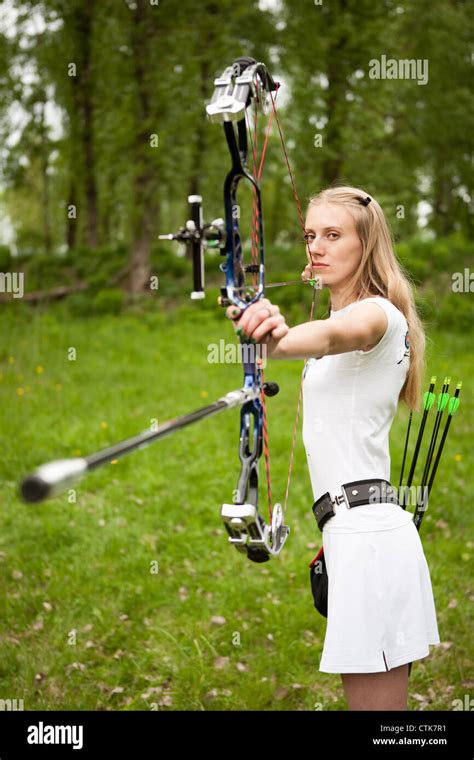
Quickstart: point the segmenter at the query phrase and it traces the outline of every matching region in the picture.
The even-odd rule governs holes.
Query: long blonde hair
[[[359,203],[369,195],[362,189],[346,186],[326,188],[310,198],[308,209],[320,202],[336,203],[345,206],[354,219],[357,233],[362,245],[362,256],[359,266],[349,282],[348,294],[357,293],[357,300],[376,295],[382,296],[387,299],[404,314],[408,324],[410,345],[410,362],[407,377],[399,396],[412,411],[420,408],[421,390],[425,366],[425,334],[423,325],[416,311],[413,285],[407,273],[397,259],[394,251],[392,237],[382,209],[373,196],[367,206]]]

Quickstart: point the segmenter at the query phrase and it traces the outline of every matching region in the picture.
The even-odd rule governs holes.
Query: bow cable
[[[254,107],[254,134],[253,138],[249,123],[248,115],[246,110],[246,118],[248,126],[253,158],[253,175],[259,183],[266,155],[273,118],[274,116],[276,121],[281,145],[284,155],[297,207],[300,223],[303,233],[305,232],[305,223],[290,161],[280,121],[276,107],[276,100],[280,85],[277,81],[275,98],[270,91],[272,107],[266,129],[264,143],[260,160],[257,171],[257,130],[258,108]],[[283,509],[283,517],[285,516],[289,497],[289,491],[294,462],[294,457],[303,390],[305,358],[301,379],[292,438],[292,442]],[[261,399],[263,414],[263,432],[264,454],[266,473],[269,516],[271,521],[273,512],[271,489],[268,432],[265,395],[262,389]],[[258,260],[259,238],[258,207],[256,202],[254,189],[254,198],[252,208],[252,263],[257,264]],[[309,321],[313,321],[316,301],[316,288],[314,286]],[[256,268],[253,268],[253,284],[256,285]],[[308,260],[311,261],[308,242],[306,243]],[[261,366],[262,386],[264,382],[264,372]],[[258,97],[258,81],[256,87]]]

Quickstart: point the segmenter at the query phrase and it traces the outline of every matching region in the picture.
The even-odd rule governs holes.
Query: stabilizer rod
[[[188,414],[172,419],[83,458],[73,458],[57,460],[41,465],[32,473],[25,477],[20,486],[21,496],[26,503],[36,503],[52,497],[70,488],[77,483],[90,471],[113,460],[148,446],[158,440],[193,423],[214,415],[225,410],[243,405],[259,396],[259,390],[243,388],[229,392],[215,402]],[[274,395],[274,383],[269,383],[267,395]]]

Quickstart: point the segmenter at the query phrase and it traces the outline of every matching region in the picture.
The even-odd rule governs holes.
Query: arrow
[[[403,497],[401,505],[403,509],[406,509],[406,501],[409,490],[412,483],[418,457],[429,411],[433,405],[435,399],[435,395],[433,392],[436,381],[436,377],[432,377],[430,383],[429,390],[424,395],[423,407],[424,411],[416,443],[412,461],[405,489],[405,493]]]
[[[315,288],[320,287],[320,278],[313,278],[315,279],[303,280],[294,280],[272,283],[266,284],[264,289],[271,288],[287,286],[298,285],[302,284],[307,285],[308,284]],[[234,291],[242,291],[253,287],[251,283],[249,285],[241,287],[234,288]]]
[[[399,482],[399,494],[401,491],[404,471],[407,451],[410,432],[412,421],[413,415],[413,411],[411,411],[409,417],[404,450],[402,463]]]
[[[260,389],[242,388],[228,393],[217,401],[188,414],[172,419],[113,445],[87,456],[52,461],[42,465],[24,479],[21,484],[21,494],[24,502],[35,503],[56,495],[78,483],[87,473],[114,460],[147,446],[191,424],[214,415],[222,411],[246,404],[260,396]],[[269,396],[275,396],[279,390],[277,383],[268,383],[263,386],[264,393]]]

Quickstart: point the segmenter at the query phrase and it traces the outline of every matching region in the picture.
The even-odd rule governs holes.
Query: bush
[[[87,317],[92,315],[92,301],[90,296],[85,293],[77,293],[68,296],[65,302],[71,315],[77,317]]]
[[[165,281],[172,281],[183,277],[187,277],[191,275],[192,265],[190,261],[184,256],[178,256],[176,252],[176,243],[169,243],[167,248],[163,245],[153,246],[151,253],[151,264],[154,271]]]
[[[68,296],[65,301],[66,307],[71,315],[79,317],[86,317],[111,314],[114,315],[119,314],[122,310],[125,298],[124,293],[119,289],[102,289],[95,293],[88,291],[84,293],[78,293]]]
[[[89,277],[87,281],[88,285],[88,292],[96,294],[107,289],[108,281],[108,276],[105,272],[100,272]]]
[[[104,289],[99,291],[94,297],[92,306],[95,315],[114,314],[119,314],[123,308],[124,298],[124,294],[120,289],[114,288],[116,289]]]
[[[29,259],[25,266],[26,277],[29,291],[34,290],[45,290],[59,285],[66,284],[63,269],[62,259],[51,254],[37,254]]]
[[[119,244],[111,246],[101,246],[95,249],[91,249],[84,246],[77,247],[75,250],[68,253],[67,259],[73,266],[80,278],[89,279],[98,273],[109,278],[115,274],[127,264],[128,254],[125,246]]]
[[[460,270],[472,260],[472,244],[458,233],[446,237],[427,240],[417,237],[396,245],[396,252],[403,265],[409,272],[417,284],[433,278],[444,273],[450,273]]]
[[[474,321],[474,309],[471,298],[469,293],[451,293],[443,299],[436,311],[436,324],[439,329],[454,328],[460,330],[465,330],[468,334],[471,332]]]

